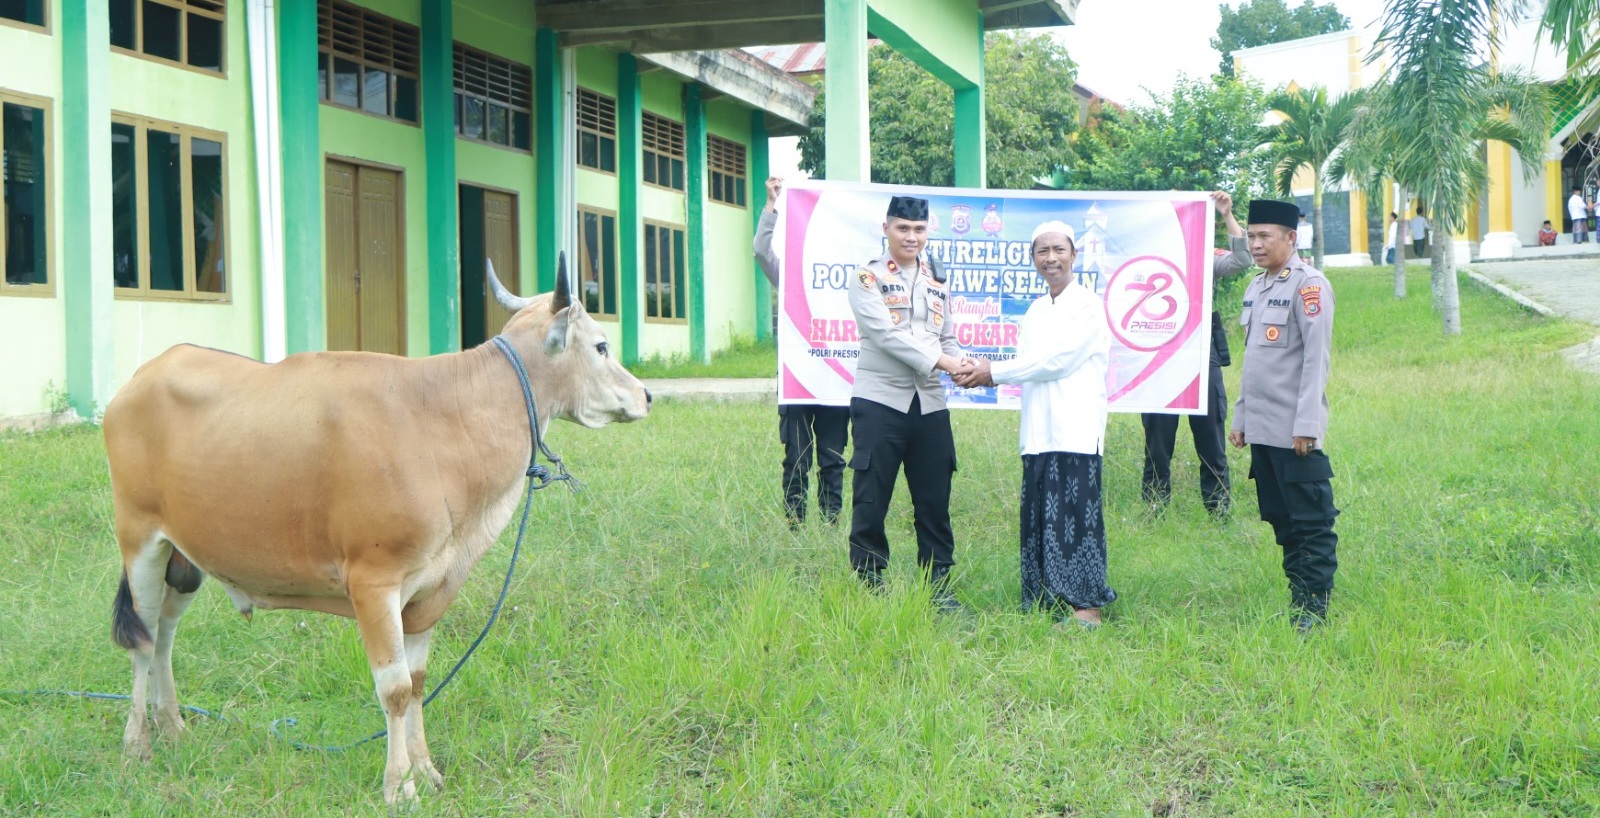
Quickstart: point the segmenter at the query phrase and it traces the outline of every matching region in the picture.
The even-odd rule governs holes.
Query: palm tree
[[[1381,200],[1390,179],[1400,184],[1394,204],[1398,215],[1394,247],[1395,257],[1392,263],[1394,274],[1394,295],[1398,300],[1407,297],[1405,257],[1408,234],[1408,221],[1405,217],[1408,195],[1404,183],[1399,180],[1387,140],[1391,138],[1387,129],[1396,124],[1384,118],[1388,90],[1382,82],[1370,90],[1364,102],[1355,112],[1347,129],[1345,147],[1330,165],[1330,176],[1343,180]]]
[[[1276,158],[1275,170],[1278,192],[1283,195],[1291,194],[1294,177],[1303,168],[1309,169],[1313,182],[1312,211],[1314,266],[1321,269],[1324,259],[1324,236],[1322,212],[1324,181],[1333,162],[1345,146],[1345,133],[1353,117],[1365,98],[1365,92],[1359,89],[1348,92],[1330,104],[1326,89],[1314,86],[1309,92],[1300,89],[1277,92],[1269,102],[1269,109],[1282,117],[1281,122],[1264,129],[1261,144],[1269,146]]]
[[[1444,332],[1449,336],[1461,332],[1458,285],[1453,259],[1453,236],[1464,223],[1467,209],[1486,185],[1487,169],[1481,158],[1481,141],[1491,139],[1508,143],[1520,156],[1525,177],[1538,170],[1549,131],[1550,101],[1544,86],[1526,74],[1497,71],[1480,58],[1486,45],[1491,54],[1498,46],[1497,19],[1520,9],[1523,0],[1389,0],[1377,46],[1388,51],[1391,62],[1381,99],[1373,101],[1377,128],[1397,179],[1401,179],[1430,209],[1433,234],[1442,240],[1432,242],[1432,278],[1435,306],[1441,314]]]

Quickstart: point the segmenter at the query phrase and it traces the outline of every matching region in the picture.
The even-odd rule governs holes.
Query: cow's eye
[[[609,346],[607,342],[599,342],[596,346],[597,352],[603,357],[608,357],[609,353]]]

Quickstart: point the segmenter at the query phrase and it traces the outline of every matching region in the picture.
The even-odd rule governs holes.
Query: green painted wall
[[[116,53],[110,55],[110,93],[112,110],[221,132],[226,135],[227,258],[230,301],[223,303],[161,302],[117,297],[114,306],[114,382],[120,388],[138,367],[176,343],[189,342],[257,357],[262,354],[259,261],[259,215],[245,17],[243,13],[228,15],[226,59],[229,71],[225,79]],[[109,257],[99,275],[111,275]]]
[[[869,8],[869,24],[872,34],[913,59],[943,81],[954,86],[978,84],[982,82],[982,53],[974,48],[974,43],[981,42],[981,21],[976,0],[866,0]]]
[[[407,354],[411,356],[429,355],[429,328],[428,225],[424,177],[425,153],[423,131],[418,127],[325,104],[319,110],[322,150],[327,158],[353,159],[402,170],[406,322],[405,333]],[[326,233],[321,238],[326,249]]]
[[[44,394],[47,383],[63,389],[66,383],[66,351],[63,340],[65,321],[60,279],[63,263],[62,154],[65,139],[61,123],[61,57],[59,41],[55,36],[1,25],[0,29],[0,90],[52,99],[50,114],[51,140],[47,176],[52,196],[51,274],[56,283],[51,297],[0,295],[0,349],[9,351],[0,358],[0,416],[37,414],[48,410]],[[51,5],[52,31],[60,31],[60,2]]]
[[[742,208],[708,199],[705,206],[705,262],[709,286],[705,297],[707,342],[712,350],[726,348],[734,337],[754,337],[757,328],[753,306],[756,296],[752,241],[754,220],[761,206],[754,195],[756,187],[763,187],[764,179],[755,177],[755,153],[751,148],[751,109],[719,98],[706,105],[707,133],[746,145],[747,164],[746,206]]]

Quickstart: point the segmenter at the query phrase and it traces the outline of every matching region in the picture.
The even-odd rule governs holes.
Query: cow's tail
[[[114,603],[114,617],[112,633],[115,642],[124,649],[134,650],[150,644],[151,636],[147,628],[135,610],[126,571],[124,570]]]

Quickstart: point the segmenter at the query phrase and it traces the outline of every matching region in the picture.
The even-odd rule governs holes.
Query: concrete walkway
[[[776,402],[776,378],[685,378],[681,379],[646,379],[642,381],[654,400],[677,400],[728,403],[751,402]]]
[[[1565,257],[1501,262],[1474,262],[1466,267],[1469,273],[1517,301],[1545,314],[1554,314],[1600,328],[1600,257]],[[1593,372],[1600,373],[1600,335],[1588,342],[1565,350],[1563,354],[1578,367]]]

